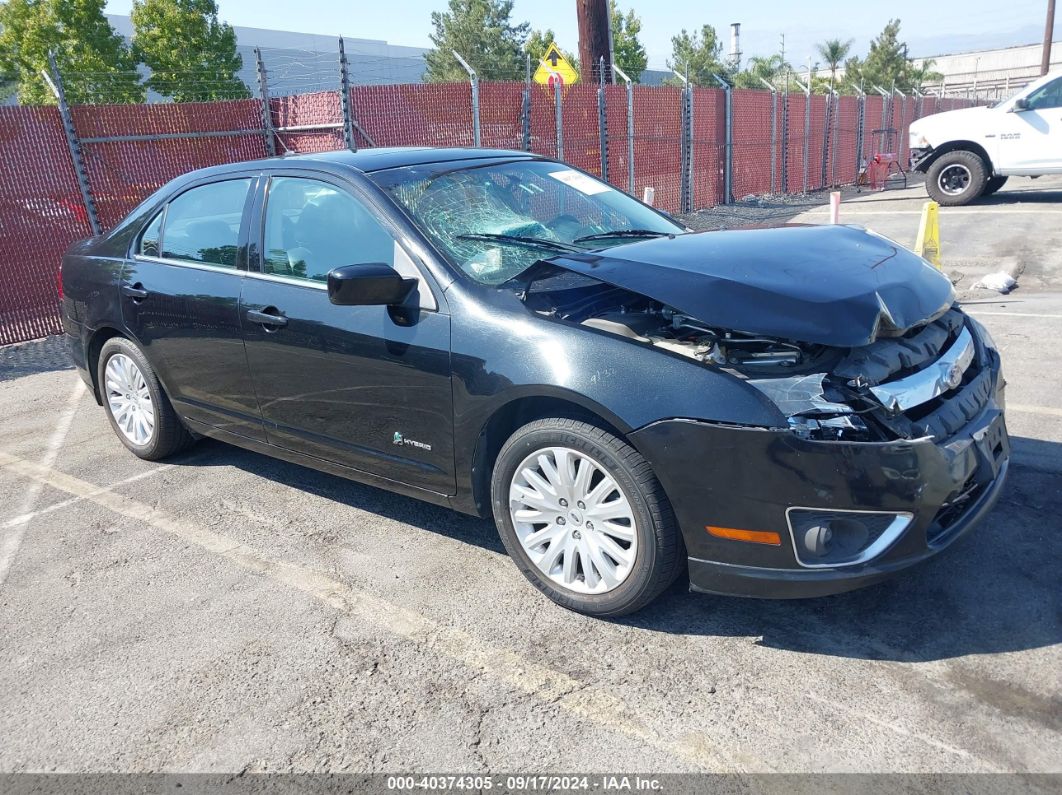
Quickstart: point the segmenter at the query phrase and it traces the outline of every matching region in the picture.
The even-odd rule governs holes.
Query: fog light
[[[787,513],[795,554],[800,565],[807,567],[832,567],[856,565],[870,560],[886,551],[900,536],[909,525],[913,517],[908,513],[857,511],[836,511],[799,508],[789,508]]]

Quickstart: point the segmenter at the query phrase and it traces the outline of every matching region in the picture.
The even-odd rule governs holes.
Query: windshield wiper
[[[524,247],[544,249],[558,252],[573,253],[582,253],[582,249],[562,242],[527,236],[521,236],[493,233],[467,233],[454,236],[457,239],[493,242],[501,242]]]
[[[645,229],[630,229],[626,230],[616,230],[592,234],[576,238],[573,242],[577,243],[601,240],[621,238],[652,238],[666,236],[673,236],[675,233],[664,232]]]

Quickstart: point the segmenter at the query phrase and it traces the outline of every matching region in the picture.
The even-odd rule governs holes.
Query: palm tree
[[[737,83],[740,87],[762,89],[760,78],[775,86],[790,67],[783,59],[779,53],[768,56],[753,56],[748,60],[745,70],[737,76]]]
[[[853,42],[852,38],[844,42],[839,39],[832,39],[817,45],[817,49],[824,62],[829,66],[830,72],[830,88],[832,92],[838,67],[847,57],[851,49]]]

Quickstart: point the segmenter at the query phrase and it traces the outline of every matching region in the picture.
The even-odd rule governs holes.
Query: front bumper
[[[926,171],[927,160],[934,150],[929,146],[923,148],[911,147],[909,151],[909,171]]]
[[[635,431],[630,438],[651,463],[674,508],[687,547],[691,588],[696,591],[767,598],[802,598],[842,592],[869,585],[935,555],[971,530],[995,504],[1005,479],[1011,449],[1004,420],[1001,380],[996,368],[992,395],[981,412],[945,441],[927,439],[876,443],[810,441],[787,430],[733,427],[688,420],[666,420]],[[827,511],[873,511],[911,514],[911,521],[887,548],[859,564],[809,568],[800,558],[785,513],[792,505]],[[778,546],[755,544],[716,537],[705,531],[706,525],[777,532],[783,542]]]

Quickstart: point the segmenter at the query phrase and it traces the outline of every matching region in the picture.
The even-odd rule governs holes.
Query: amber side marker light
[[[780,546],[782,541],[778,532],[749,530],[712,526],[706,526],[707,532],[711,535],[721,538],[751,543]]]

